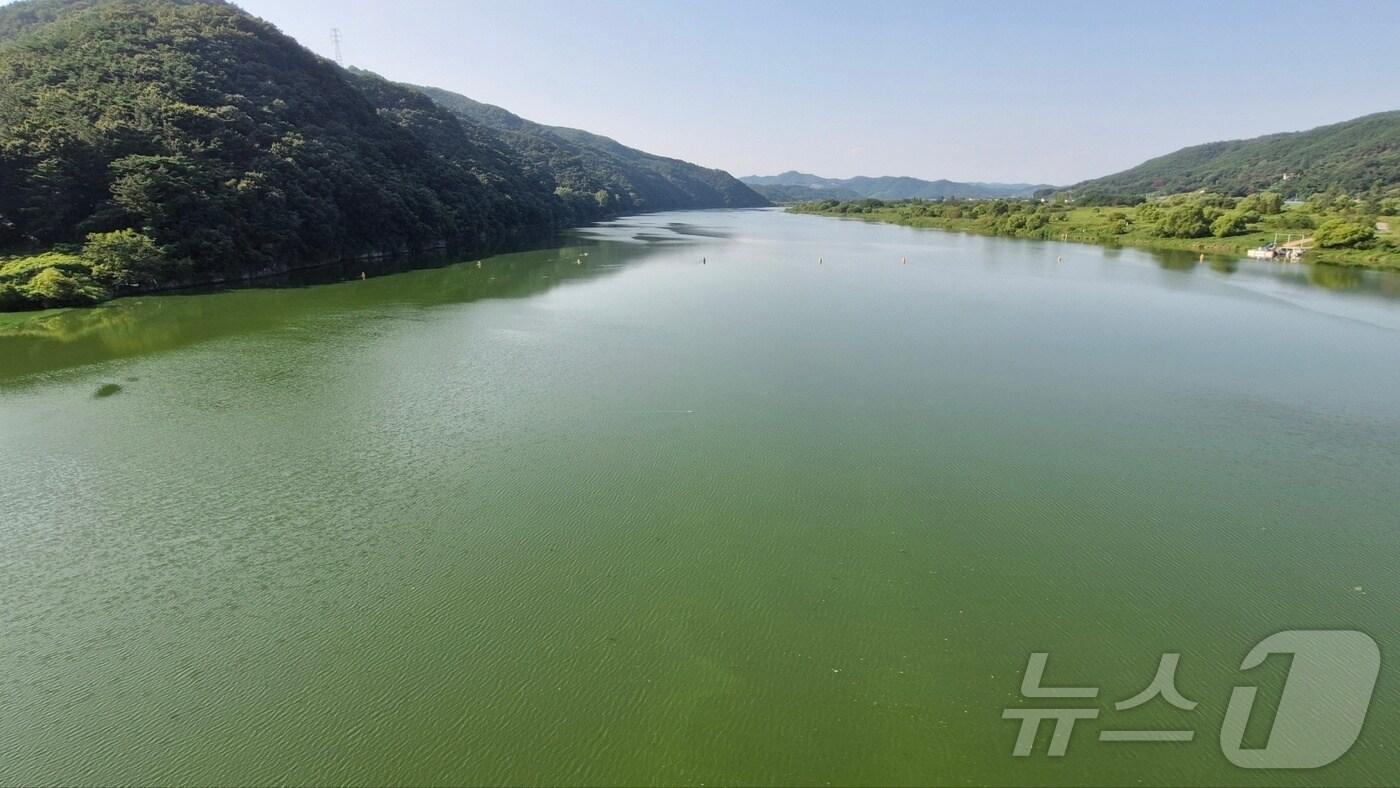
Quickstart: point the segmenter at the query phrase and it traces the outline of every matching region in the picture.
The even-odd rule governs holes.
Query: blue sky
[[[1400,106],[1400,2],[976,2],[885,1],[881,2],[497,0],[242,0],[238,3],[323,54],[331,53],[330,28],[341,28],[346,62],[399,80],[438,85],[509,109],[533,120],[588,129],[644,149],[746,174],[796,169],[832,176],[899,174],[930,178],[1065,183],[1112,172],[1188,144],[1306,128]]]

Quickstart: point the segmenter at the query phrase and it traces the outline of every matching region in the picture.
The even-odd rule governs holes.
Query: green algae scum
[[[0,773],[0,784],[677,784],[1378,785],[1400,775],[1400,689],[1390,660],[1400,640],[1400,395],[1400,276],[945,233],[762,211],[711,211],[634,217],[575,232],[558,247],[361,281],[297,288],[121,299],[93,309],[0,315]],[[1287,629],[1364,632],[1383,657],[1364,725],[1347,753],[1319,769],[1252,770],[1227,758],[1220,736],[1235,687],[1260,687],[1245,739],[1263,748],[1290,667],[1285,657],[1241,669],[1255,644]],[[1048,724],[1019,758],[1017,711],[1045,706],[1099,710],[1076,724],[1063,757],[1050,757]],[[1178,654],[1172,684],[1190,710],[1158,697],[1130,711],[1114,707],[1151,685],[1165,654]],[[1022,694],[1033,654],[1046,654],[1042,686],[1099,689],[1097,696],[1035,699]],[[1191,740],[1136,742],[1099,738],[1118,729],[1193,731]]]

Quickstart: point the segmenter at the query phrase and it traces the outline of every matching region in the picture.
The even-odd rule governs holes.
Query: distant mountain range
[[[1203,190],[1239,195],[1266,190],[1278,191],[1287,197],[1302,197],[1333,188],[1354,195],[1376,187],[1389,189],[1400,186],[1400,111],[1388,111],[1305,131],[1274,134],[1251,139],[1215,142],[1184,148],[1119,173],[1082,182],[1068,189],[1073,194],[1142,195]]]
[[[746,184],[750,188],[774,204],[785,205],[811,201],[830,200],[846,201],[863,199],[867,196],[846,188],[824,188],[796,185],[764,185]]]
[[[774,202],[799,202],[804,200],[869,198],[885,200],[924,199],[987,199],[1001,197],[1018,198],[1029,197],[1038,191],[1055,188],[1046,184],[961,182],[942,180],[929,181],[911,177],[886,176],[880,177],[861,176],[845,179],[828,178],[789,170],[778,175],[741,177],[741,181]]]
[[[1304,131],[1280,133],[1249,139],[1213,142],[1185,148],[1147,161],[1127,170],[1055,190],[1062,195],[1122,198],[1189,192],[1201,190],[1240,195],[1269,190],[1291,197],[1302,197],[1332,189],[1355,195],[1375,189],[1390,192],[1400,188],[1400,110],[1373,114]],[[906,177],[859,177],[839,180],[790,170],[779,175],[740,177],[743,182],[775,203],[873,198],[885,200],[1024,198],[1055,189],[1046,185],[935,181]]]

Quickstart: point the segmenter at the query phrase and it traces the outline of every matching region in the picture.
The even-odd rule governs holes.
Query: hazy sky
[[[900,174],[929,178],[1067,183],[1121,169],[1188,144],[1306,128],[1400,106],[1400,2],[1119,2],[1115,3],[892,0],[873,2],[529,0],[240,0],[240,4],[322,54],[331,54],[331,27],[341,28],[345,61],[395,79],[449,88],[541,122],[584,128],[641,148],[746,175],[796,169],[832,176]]]

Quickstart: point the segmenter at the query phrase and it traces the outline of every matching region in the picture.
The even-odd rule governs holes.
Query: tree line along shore
[[[855,218],[895,224],[990,235],[1178,250],[1214,254],[1245,255],[1249,250],[1291,240],[1306,249],[1306,261],[1400,271],[1400,196],[1369,194],[1358,198],[1330,190],[1303,201],[1286,201],[1275,192],[1261,192],[1240,197],[1203,192],[1166,196],[1151,200],[1135,199],[1106,204],[1088,204],[1068,198],[960,201],[882,201],[877,199],[808,201],[788,207],[789,212]]]

